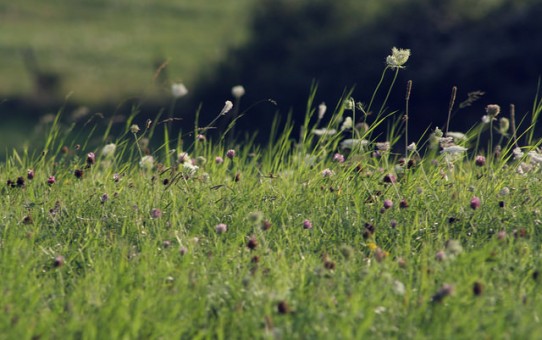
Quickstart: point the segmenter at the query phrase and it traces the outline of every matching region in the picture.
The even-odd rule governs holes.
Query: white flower
[[[455,142],[464,141],[465,141],[468,139],[466,135],[464,133],[458,132],[447,132],[446,135],[448,137],[452,137]]]
[[[327,108],[327,107],[323,101],[318,107],[318,119],[321,120],[324,116],[326,112]]]
[[[521,149],[522,148],[517,147],[513,149],[514,160],[515,159],[519,159],[524,156],[524,154]]]
[[[455,145],[451,145],[453,146],[449,146],[442,149],[441,153],[450,154],[461,154],[468,150],[467,148],[461,146]]]
[[[352,128],[353,124],[353,122],[352,118],[348,116],[348,117],[345,118],[343,123],[341,127],[341,131],[343,130],[347,130]]]
[[[198,166],[194,165],[190,162],[186,162],[184,163],[183,164],[183,173],[188,174],[186,175],[192,176],[196,173],[199,168]]]
[[[184,96],[187,95],[188,91],[186,87],[183,83],[173,83],[171,87],[172,94],[175,98],[179,98]]]
[[[325,177],[329,177],[334,175],[334,173],[331,169],[327,168],[322,171],[322,176]]]
[[[139,163],[140,167],[146,170],[151,170],[154,166],[154,160],[153,156],[148,155],[143,157]]]
[[[230,111],[233,107],[233,104],[230,100],[226,101],[224,106],[220,113],[220,115],[224,115]]]
[[[321,128],[323,129],[315,129],[311,132],[317,136],[328,136],[333,135],[337,133],[337,130],[333,129]]]
[[[134,134],[138,133],[140,130],[139,126],[136,124],[132,124],[130,127],[130,131]]]
[[[344,139],[340,144],[341,149],[362,149],[366,147],[369,143],[369,141],[364,139]]]
[[[532,151],[528,152],[528,154],[530,157],[531,163],[541,164],[542,162],[542,155],[538,153],[535,151]]]
[[[106,158],[112,158],[116,150],[116,144],[112,143],[105,145],[102,150],[102,155]]]
[[[344,103],[344,110],[354,110],[355,106],[355,102],[353,98],[348,98]]]
[[[417,150],[417,147],[415,143],[411,143],[411,144],[407,146],[407,151],[413,152]]]
[[[245,88],[241,85],[237,85],[232,87],[231,92],[234,97],[238,99],[242,97],[245,93]]]
[[[394,46],[392,49],[392,54],[387,57],[386,60],[388,67],[393,68],[403,68],[409,58],[411,53],[409,49],[398,49]]]
[[[376,147],[378,151],[386,152],[390,150],[391,146],[389,142],[387,141],[385,142],[378,142],[376,143]]]

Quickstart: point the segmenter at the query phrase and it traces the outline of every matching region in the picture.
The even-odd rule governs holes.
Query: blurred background
[[[486,104],[500,104],[507,115],[509,104],[515,103],[518,120],[532,111],[542,68],[542,1],[538,0],[222,0],[36,0],[14,1],[0,0],[0,152],[41,142],[40,128],[62,109],[64,123],[93,120],[104,125],[114,116],[120,130],[126,117],[135,109],[141,113],[137,120],[142,122],[165,111],[183,120],[175,123],[174,129],[192,130],[195,115],[199,108],[201,125],[210,121],[220,112],[225,100],[232,100],[231,87],[242,84],[247,91],[240,104],[241,111],[264,99],[274,99],[276,105],[266,102],[253,106],[239,122],[237,133],[261,131],[258,141],[265,140],[268,127],[277,111],[284,116],[290,112],[299,122],[304,116],[312,82],[318,84],[314,106],[324,101],[332,110],[345,91],[351,91],[356,101],[368,103],[385,66],[385,59],[393,46],[411,49],[412,55],[405,69],[401,70],[387,106],[390,111],[404,111],[405,82],[413,80],[410,111],[413,140],[427,129],[445,125],[451,88],[458,85],[457,103],[464,102],[473,91],[485,92],[478,100],[454,113],[450,129],[464,132],[482,117]],[[188,94],[173,103],[171,85],[181,82],[188,88]],[[383,86],[386,90],[393,76],[389,72]]]

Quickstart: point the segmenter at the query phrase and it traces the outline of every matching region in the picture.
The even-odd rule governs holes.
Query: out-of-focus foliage
[[[457,102],[466,98],[469,91],[480,90],[487,93],[479,102],[457,113],[451,124],[457,128],[469,126],[482,115],[482,108],[489,102],[497,102],[506,107],[510,103],[516,103],[519,113],[528,112],[535,96],[538,78],[542,73],[542,3],[535,1],[488,0],[484,1],[427,0],[366,2],[352,1],[304,1],[269,0],[262,1],[252,20],[252,37],[246,45],[231,52],[228,59],[219,65],[200,86],[197,98],[209,106],[218,106],[229,96],[229,86],[239,83],[246,87],[247,93],[244,103],[251,103],[263,98],[275,98],[282,113],[293,107],[294,117],[303,115],[311,81],[317,81],[319,86],[317,101],[321,100],[333,105],[345,90],[355,86],[353,95],[356,100],[368,102],[385,65],[385,59],[393,46],[412,49],[412,56],[405,70],[400,72],[396,88],[389,103],[389,110],[404,110],[404,85],[409,78],[414,81],[411,103],[412,120],[422,131],[428,124],[443,125],[448,107],[450,88],[456,84],[459,88]],[[250,128],[267,126],[276,109],[260,106],[239,123]]]

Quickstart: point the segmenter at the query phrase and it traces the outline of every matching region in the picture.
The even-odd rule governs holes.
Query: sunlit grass
[[[397,147],[405,134],[404,118],[397,112],[379,112],[376,118],[365,116],[365,105],[346,96],[320,118],[322,107],[313,101],[315,88],[307,103],[307,117],[299,135],[288,119],[283,130],[278,131],[278,120],[267,132],[271,135],[269,146],[255,146],[250,139],[228,142],[231,129],[221,135],[211,134],[213,126],[200,126],[180,136],[163,121],[140,121],[135,111],[120,132],[67,125],[61,114],[44,126],[49,133],[37,150],[12,151],[0,170],[2,180],[0,222],[0,303],[5,317],[0,318],[0,333],[12,338],[293,338],[533,338],[540,332],[541,206],[540,202],[542,157],[536,145],[523,145],[525,126],[519,131],[494,131],[501,152],[495,154],[480,135],[492,125],[481,122],[471,130],[477,134],[444,136],[440,129],[406,149]],[[344,124],[357,111],[365,125]],[[211,125],[235,111],[222,112]],[[519,150],[512,140],[517,135]]]

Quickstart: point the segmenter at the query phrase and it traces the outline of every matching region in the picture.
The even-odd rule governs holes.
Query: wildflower
[[[183,173],[189,176],[193,176],[197,171],[199,168],[198,166],[194,165],[190,162],[187,162],[183,163]]]
[[[340,144],[341,149],[348,149],[352,150],[357,149],[361,150],[369,144],[369,141],[364,139],[344,139]]]
[[[264,220],[261,225],[262,229],[263,230],[265,231],[270,229],[272,226],[272,225],[271,221],[267,220]]]
[[[368,247],[370,251],[376,251],[374,250],[378,249],[378,247],[376,243],[374,242],[370,242],[367,244],[367,248]]]
[[[344,106],[344,110],[353,111],[355,107],[355,103],[354,99],[350,97],[349,99],[345,100],[343,104]]]
[[[31,180],[33,179],[35,175],[34,170],[30,169],[28,169],[27,172],[27,179]]]
[[[502,117],[499,121],[499,133],[502,135],[506,135],[508,131],[510,126],[510,122],[508,118]]]
[[[233,107],[233,103],[231,101],[227,100],[225,103],[225,104],[220,113],[220,115],[224,115],[228,113]]]
[[[237,85],[232,87],[231,92],[234,98],[238,99],[245,95],[245,88],[241,85]]]
[[[389,199],[385,199],[383,203],[384,210],[385,209],[390,209],[393,205],[393,201]]]
[[[63,266],[65,262],[65,260],[63,256],[59,255],[57,256],[56,256],[53,262],[53,267],[58,268]]]
[[[483,167],[481,166],[485,166],[486,162],[486,158],[482,155],[478,155],[477,157],[476,155],[475,162],[476,166]]]
[[[501,196],[505,196],[510,194],[510,189],[507,187],[503,187],[499,192],[499,193]]]
[[[335,162],[342,163],[345,161],[345,157],[341,154],[339,153],[335,153],[333,157],[333,161]]]
[[[95,161],[96,157],[94,153],[95,152],[90,152],[87,155],[87,157],[86,161],[87,165],[91,166],[91,165],[95,164]]]
[[[255,236],[252,236],[248,239],[247,246],[250,250],[253,250],[257,248],[258,244],[257,240]]]
[[[190,161],[190,157],[188,153],[184,152],[182,152],[178,154],[178,157],[177,162],[181,164],[185,163]]]
[[[324,116],[326,112],[327,108],[327,107],[323,101],[318,107],[318,118],[319,120],[323,119]]]
[[[389,183],[393,184],[397,182],[397,179],[395,175],[391,174],[388,174],[384,176],[383,180],[385,183]]]
[[[307,219],[306,218],[303,222],[303,228],[306,229],[312,229],[313,227],[311,221]]]
[[[178,98],[182,97],[188,94],[188,91],[186,87],[183,83],[175,83],[171,85],[171,90],[173,97]]]
[[[233,159],[235,157],[236,153],[236,151],[232,149],[228,150],[226,153],[226,157],[230,159]]]
[[[74,176],[79,179],[81,179],[83,177],[84,173],[84,171],[80,169],[76,169],[74,172]]]
[[[480,207],[481,203],[480,198],[479,198],[475,196],[471,198],[470,203],[470,207],[474,210],[478,209]]]
[[[394,229],[396,228],[398,223],[397,220],[394,219],[390,221],[390,227]]]
[[[374,254],[376,261],[380,263],[381,262],[389,255],[389,253],[385,251],[378,247],[375,251]]]
[[[278,313],[283,315],[288,314],[292,311],[291,310],[289,306],[286,301],[279,301],[277,305],[277,309]]]
[[[522,158],[524,155],[524,154],[520,147],[517,147],[513,149],[513,155],[515,160]]]
[[[140,167],[146,170],[151,170],[154,166],[154,160],[153,156],[148,155],[143,157],[142,158],[139,163]]]
[[[353,125],[353,121],[351,117],[347,116],[344,120],[341,126],[341,131],[346,130],[347,130],[351,129]]]
[[[157,219],[161,217],[162,215],[162,214],[161,210],[157,208],[153,208],[150,213],[152,219]]]
[[[411,143],[411,144],[407,146],[407,151],[413,152],[416,151],[417,147],[415,143]]]
[[[337,133],[337,130],[333,129],[321,128],[323,129],[316,129],[312,130],[312,133],[317,136],[321,137],[322,136],[329,136],[333,135]]]
[[[441,152],[441,153],[453,155],[454,154],[461,154],[468,150],[467,148],[461,146],[455,145],[451,145],[453,146],[444,147]]]
[[[321,174],[322,174],[323,177],[329,177],[333,175],[334,175],[334,173],[331,169],[327,168],[323,170]]]
[[[225,161],[224,160],[222,157],[218,156],[215,158],[215,163],[217,164],[221,164]]]
[[[207,140],[206,139],[205,135],[201,134],[199,134],[196,136],[196,140],[203,142]]]
[[[453,138],[453,139],[456,143],[458,142],[465,141],[468,139],[466,135],[460,132],[450,132],[446,133],[446,136],[449,137]]]
[[[402,296],[405,294],[406,290],[405,286],[401,281],[395,280],[393,283],[392,288],[395,294]]]
[[[454,293],[454,288],[452,285],[448,284],[443,284],[439,290],[432,297],[432,302],[440,303],[446,297]]]
[[[387,66],[393,69],[403,68],[404,66],[408,60],[411,54],[410,49],[398,49],[394,46],[392,49],[392,54],[387,57],[386,60]]]
[[[227,230],[227,225],[223,223],[219,223],[221,224],[216,225],[215,229],[218,234],[222,234],[226,232]]]
[[[386,152],[390,150],[391,147],[389,142],[387,141],[385,142],[380,142],[376,143],[376,147],[378,151],[382,152]]]
[[[531,151],[527,153],[530,158],[531,163],[536,164],[541,164],[542,162],[542,155],[538,153],[535,151]]]
[[[116,150],[116,144],[112,143],[105,145],[102,150],[102,155],[106,158],[112,158]]]
[[[109,196],[107,193],[103,193],[105,194],[101,195],[100,200],[102,204],[106,202],[107,200],[108,202]]]
[[[132,124],[130,127],[130,129],[131,133],[136,134],[140,131],[140,129],[138,125],[136,124]]]
[[[51,185],[56,183],[56,179],[55,176],[49,176],[47,182],[50,186]]]
[[[182,257],[183,256],[188,252],[188,249],[186,247],[182,246],[179,249],[179,253]]]
[[[485,110],[486,110],[487,115],[491,117],[493,119],[498,115],[499,115],[501,109],[499,105],[495,104],[489,104],[491,105],[487,105]]]
[[[448,258],[447,257],[446,253],[442,250],[438,251],[435,255],[435,259],[440,262],[444,261]]]
[[[405,209],[409,207],[409,205],[406,199],[401,199],[400,204],[400,206],[399,204],[400,208]]]
[[[479,296],[482,295],[484,286],[483,285],[481,282],[477,281],[473,283],[473,293],[475,296]]]
[[[445,245],[447,253],[448,253],[453,256],[456,256],[463,252],[463,248],[458,240],[448,240]]]
[[[115,182],[119,182],[121,178],[121,177],[118,173],[114,173],[116,174],[113,174],[113,179]]]

